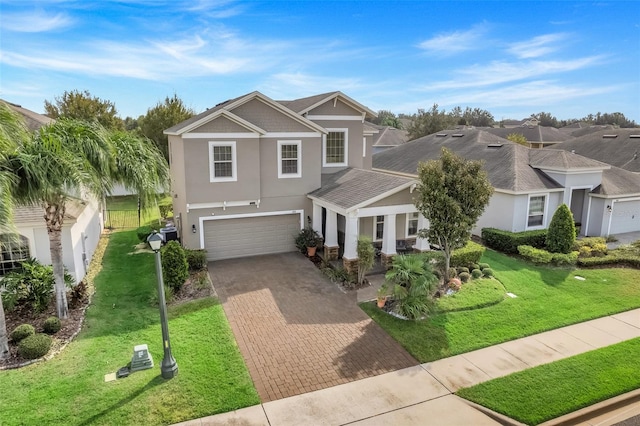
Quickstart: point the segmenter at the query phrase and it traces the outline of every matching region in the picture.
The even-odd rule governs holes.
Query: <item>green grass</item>
[[[157,284],[152,253],[129,254],[137,241],[134,231],[112,233],[103,261],[103,269],[95,279],[96,293],[87,312],[83,330],[69,346],[52,360],[16,370],[0,372],[0,388],[4,389],[0,404],[1,425],[35,424],[64,425],[105,424],[168,424],[227,411],[259,403],[259,398],[239,352],[223,311],[216,299],[208,298],[169,308],[169,327],[173,354],[179,366],[178,376],[168,381],[161,378],[159,369],[162,358],[162,342],[158,307],[149,304]],[[104,383],[104,375],[116,371],[130,361],[134,345],[147,344],[155,362],[154,368],[134,373],[125,379]]]
[[[107,209],[114,210],[124,210],[137,211],[138,207],[138,199],[136,195],[126,195],[124,196],[112,196],[106,198],[106,203]],[[146,225],[155,226],[160,224],[160,212],[157,205],[153,205],[142,209],[140,221],[142,225]],[[171,204],[171,198],[168,196],[163,196],[159,195],[157,204],[159,205],[165,203]]]
[[[449,312],[482,308],[497,304],[504,300],[506,291],[502,283],[495,279],[476,279],[462,285],[461,289],[456,293],[449,296],[443,296],[437,300],[436,305],[439,310]]]
[[[640,351],[640,337],[604,348],[520,372],[458,391],[458,395],[504,414],[525,424],[537,424],[580,409],[606,399],[640,388],[640,370],[638,366],[637,355]]]
[[[521,337],[611,314],[640,307],[640,270],[619,268],[576,270],[535,266],[487,249],[482,261],[490,264],[497,278],[504,286],[506,291],[516,294],[517,298],[507,298],[501,303],[481,309],[437,314],[425,321],[413,322],[400,320],[386,314],[371,303],[360,305],[369,315],[421,362],[426,362],[485,347]],[[585,277],[585,282],[574,279],[575,274]]]

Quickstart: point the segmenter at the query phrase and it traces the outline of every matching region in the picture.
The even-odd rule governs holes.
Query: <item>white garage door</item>
[[[610,233],[614,235],[622,233],[640,231],[640,201],[621,201],[615,203],[613,208]]]
[[[254,217],[210,220],[204,222],[204,240],[207,257],[209,261],[265,254],[297,251],[294,240],[300,229],[300,214],[287,214],[285,215],[263,216]]]

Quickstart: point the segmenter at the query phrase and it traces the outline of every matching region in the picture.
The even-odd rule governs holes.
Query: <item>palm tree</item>
[[[14,199],[13,198],[13,189],[17,182],[10,166],[10,160],[15,153],[19,144],[29,139],[29,133],[23,121],[4,102],[0,102],[0,233],[10,230],[10,224],[12,223]],[[9,356],[8,337],[6,327],[6,323],[2,301],[0,296],[0,359],[5,359]]]
[[[68,310],[62,253],[62,231],[67,202],[70,197],[86,198],[91,197],[101,200],[109,193],[114,183],[121,183],[128,189],[138,192],[143,205],[154,199],[157,192],[168,188],[169,177],[168,166],[162,155],[150,141],[124,132],[108,133],[100,124],[62,118],[41,128],[34,136],[23,143],[12,162],[12,171],[20,179],[14,191],[15,199],[22,204],[42,205],[50,243],[51,258],[54,271],[57,314],[60,319],[68,318]]]

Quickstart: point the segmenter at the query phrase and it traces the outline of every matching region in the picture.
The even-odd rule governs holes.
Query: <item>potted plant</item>
[[[297,247],[304,253],[306,249],[307,256],[311,257],[315,255],[318,244],[323,240],[318,233],[312,228],[309,226],[301,230],[297,237],[295,242]]]
[[[388,287],[386,283],[383,283],[379,289],[377,291],[377,304],[378,308],[383,308],[386,303],[387,298],[388,294]]]

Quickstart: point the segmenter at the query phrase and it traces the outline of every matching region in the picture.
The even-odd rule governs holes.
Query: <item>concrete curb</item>
[[[597,417],[617,409],[636,402],[640,402],[640,388],[606,400],[554,419],[548,421],[541,424],[540,426],[558,426],[573,425],[585,422],[589,419]]]
[[[483,406],[460,397],[457,397],[462,401],[473,408],[483,413],[494,420],[504,426],[526,426],[525,424],[517,421],[500,413],[494,411],[488,408]]]

